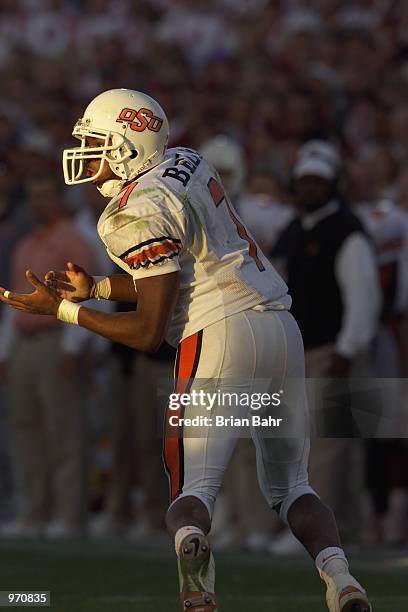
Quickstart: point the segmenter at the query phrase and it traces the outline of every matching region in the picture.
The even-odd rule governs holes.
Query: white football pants
[[[228,413],[239,419],[250,417],[250,433],[256,449],[258,479],[261,490],[269,505],[279,512],[281,519],[286,522],[288,510],[295,500],[305,494],[316,494],[309,485],[307,468],[310,445],[308,425],[308,412],[304,376],[304,349],[300,331],[295,320],[288,311],[263,311],[247,310],[224,319],[183,340],[179,345],[175,371],[175,389],[179,394],[202,390],[218,394],[238,392],[240,399],[259,391],[274,393],[284,391],[282,398],[289,410],[285,413],[288,421],[296,419],[297,423],[286,422],[284,430],[269,426],[252,426],[252,414],[258,414],[264,418],[275,414],[273,407],[252,411],[246,402],[237,401]],[[195,496],[204,503],[212,517],[215,500],[239,435],[243,435],[238,427],[215,427],[216,416],[227,413],[218,402],[208,411],[180,404],[178,408],[168,409],[165,417],[164,462],[169,479],[172,504],[182,497]],[[193,418],[205,414],[213,421],[210,425],[187,426],[181,419]]]

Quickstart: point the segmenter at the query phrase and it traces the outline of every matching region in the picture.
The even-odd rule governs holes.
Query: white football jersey
[[[179,147],[168,150],[163,162],[139,177],[109,202],[98,223],[98,231],[111,259],[132,276],[134,280],[180,270],[180,291],[166,340],[175,346],[183,339],[232,314],[252,308],[285,310],[290,308],[291,302],[286,285],[244,226],[224,192],[217,172],[194,150]]]
[[[381,200],[374,203],[360,203],[354,209],[362,222],[367,232],[371,237],[376,247],[379,266],[383,283],[394,284],[394,309],[400,313],[408,307],[408,216],[406,212],[390,200]],[[390,278],[388,271],[394,269],[394,278]]]

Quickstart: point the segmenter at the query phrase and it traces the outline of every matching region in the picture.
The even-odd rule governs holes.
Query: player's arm
[[[77,324],[108,339],[142,351],[153,352],[159,347],[164,338],[178,294],[180,266],[179,255],[183,247],[185,218],[182,213],[171,215],[166,206],[161,207],[147,199],[145,203],[145,220],[141,225],[139,217],[132,217],[125,227],[117,230],[112,238],[108,251],[110,258],[130,272],[127,279],[114,279],[110,288],[98,286],[99,295],[109,293],[109,297],[115,299],[135,300],[135,286],[137,294],[137,308],[136,312],[114,313],[105,313],[73,303],[95,296],[95,280],[82,269],[70,263],[61,277],[53,278],[48,275],[43,284],[30,270],[25,274],[35,290],[30,294],[15,294],[0,288],[0,300],[19,310],[36,314],[51,314],[66,322]],[[73,286],[74,292],[67,286],[63,287],[66,294],[61,293],[60,283]],[[146,213],[150,205],[153,214]]]
[[[114,274],[107,277],[107,282],[109,282],[110,288],[110,294],[108,299],[121,302],[132,302],[136,303],[138,301],[137,292],[133,278],[128,273],[123,273],[121,274]]]
[[[0,300],[18,310],[30,313],[53,315],[68,322],[77,323],[83,327],[106,338],[144,352],[154,352],[159,348],[164,339],[178,295],[179,283],[179,271],[137,279],[136,284],[138,299],[137,310],[133,312],[119,313],[106,313],[98,311],[62,300],[58,294],[43,283],[31,272],[27,270],[27,279],[33,286],[35,290],[30,294],[15,294],[0,287]],[[64,317],[60,315],[64,310]]]
[[[78,315],[78,324],[93,332],[111,340],[145,352],[154,352],[159,348],[165,337],[170,319],[178,296],[179,282],[179,271],[166,274],[144,278],[136,281],[138,300],[136,312],[116,313],[105,313],[84,307],[80,308]]]
[[[137,302],[137,296],[133,279],[128,273],[116,274],[105,277],[94,277],[89,274],[81,267],[71,262],[67,262],[67,270],[61,271],[50,271],[45,276],[45,284],[55,290],[61,298],[69,300],[76,303],[88,300],[94,298],[125,302]]]

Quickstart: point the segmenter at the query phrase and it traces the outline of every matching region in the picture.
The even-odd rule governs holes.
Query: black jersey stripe
[[[170,236],[161,236],[163,237],[154,238],[147,240],[136,245],[126,251],[119,256],[121,259],[125,257],[129,254],[136,250],[137,250],[145,246],[152,244],[156,242],[170,241],[181,244],[181,240]]]

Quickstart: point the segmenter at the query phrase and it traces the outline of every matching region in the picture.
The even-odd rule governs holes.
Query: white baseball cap
[[[318,139],[314,139],[306,142],[298,149],[297,159],[299,160],[304,158],[315,157],[322,159],[336,167],[338,169],[341,165],[341,157],[338,148],[330,142]]]
[[[299,179],[305,176],[317,176],[327,180],[333,180],[337,175],[336,168],[330,163],[328,161],[317,157],[311,156],[301,158],[295,165],[293,171],[293,175],[295,179]]]

